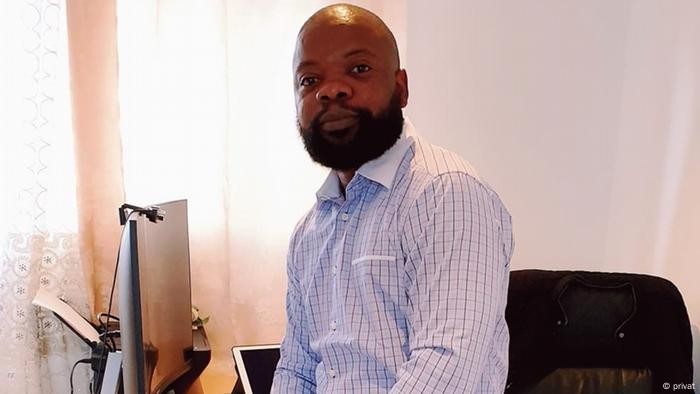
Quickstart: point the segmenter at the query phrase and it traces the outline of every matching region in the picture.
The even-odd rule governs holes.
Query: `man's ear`
[[[396,88],[399,94],[400,98],[400,102],[401,108],[405,108],[407,106],[409,95],[408,83],[408,79],[407,74],[405,69],[400,69],[396,71],[395,78]]]

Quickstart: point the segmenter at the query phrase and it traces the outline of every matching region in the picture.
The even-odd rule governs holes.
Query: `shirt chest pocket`
[[[394,256],[382,255],[367,255],[354,259],[351,263],[353,284],[364,307],[383,315],[389,314],[394,315],[399,312],[405,293],[403,289],[403,261]]]

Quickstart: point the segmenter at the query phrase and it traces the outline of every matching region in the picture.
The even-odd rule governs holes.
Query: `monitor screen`
[[[153,223],[143,216],[134,213],[126,225],[120,251],[119,272],[119,305],[121,338],[123,358],[123,381],[125,392],[142,393],[163,392],[190,368],[188,361],[192,351],[191,304],[189,253],[187,222],[187,203],[183,200],[157,205],[165,212],[163,220]]]

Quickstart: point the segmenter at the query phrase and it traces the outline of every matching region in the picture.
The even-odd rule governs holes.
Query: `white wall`
[[[695,283],[700,275],[700,194],[700,32],[694,21],[700,13],[700,2],[689,0],[665,1],[572,1],[546,0],[534,2],[408,0],[406,65],[411,93],[407,112],[419,132],[434,142],[461,153],[500,194],[514,217],[516,247],[512,268],[574,269],[639,272],[665,276],[681,289],[693,321],[700,321],[700,291]]]

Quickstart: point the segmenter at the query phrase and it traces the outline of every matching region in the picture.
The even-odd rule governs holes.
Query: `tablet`
[[[269,393],[271,389],[274,373],[280,357],[280,344],[275,345],[239,346],[232,348],[233,355],[239,380],[246,394]]]

